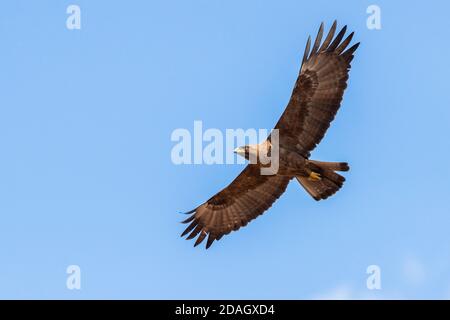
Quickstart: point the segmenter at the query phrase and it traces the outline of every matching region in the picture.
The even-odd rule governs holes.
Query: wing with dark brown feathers
[[[321,43],[323,32],[323,22],[321,25],[316,39],[310,52],[311,39],[309,37],[305,50],[300,71],[290,101],[275,128],[279,129],[280,145],[295,143],[295,148],[307,158],[311,152],[324,136],[339,108],[344,92],[353,55],[359,44],[359,42],[346,50],[353,36],[353,32],[342,41],[346,30],[346,26],[334,37],[336,26],[336,20],[322,44]]]
[[[210,247],[214,240],[218,240],[223,236],[244,226],[250,221],[254,219],[265,211],[280,197],[285,190],[291,178],[280,176],[275,176],[261,175],[259,166],[249,164],[232,183],[203,204],[188,213],[192,215],[182,223],[190,223],[182,235],[183,236],[190,233],[187,239],[192,239],[198,235],[195,246],[199,244],[208,236],[206,248]]]

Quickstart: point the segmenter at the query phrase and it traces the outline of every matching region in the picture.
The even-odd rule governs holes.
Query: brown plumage
[[[209,248],[214,241],[231,232],[237,230],[264,212],[282,195],[291,179],[295,178],[315,200],[327,199],[341,188],[345,179],[335,171],[349,171],[348,163],[336,162],[324,162],[309,160],[310,153],[323,138],[338,110],[343,96],[353,55],[360,43],[347,48],[353,38],[353,32],[342,41],[346,30],[346,26],[334,37],[336,26],[336,20],[322,43],[323,22],[311,49],[311,38],[308,39],[301,65],[300,73],[295,84],[290,101],[275,127],[279,133],[280,167],[276,175],[260,175],[261,164],[249,164],[232,183],[197,208],[187,213],[192,215],[183,222],[189,224],[182,236],[188,235],[187,240],[197,237],[195,246],[207,238],[206,248]],[[248,159],[249,154],[261,146],[244,146],[240,154]],[[262,145],[271,148],[271,136]]]

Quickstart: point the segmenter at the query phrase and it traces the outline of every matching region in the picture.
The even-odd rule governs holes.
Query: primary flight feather
[[[324,27],[322,22],[312,48],[310,36],[307,42],[303,57],[299,75],[295,84],[290,101],[275,127],[279,134],[279,169],[275,175],[261,175],[262,163],[249,163],[233,182],[200,206],[188,212],[191,216],[182,223],[190,223],[181,236],[189,234],[187,239],[196,238],[195,246],[207,238],[206,248],[209,248],[214,241],[231,232],[237,230],[264,212],[282,195],[290,181],[295,178],[316,201],[325,199],[337,192],[342,186],[345,179],[335,171],[349,171],[348,163],[340,162],[325,162],[310,160],[310,153],[322,139],[339,109],[347,82],[350,65],[359,42],[348,48],[353,36],[353,31],[344,39],[347,27],[345,25],[335,37],[336,20],[322,43]],[[247,159],[258,154],[260,147],[270,151],[271,145],[271,136],[260,145],[249,145],[238,148],[234,151]]]

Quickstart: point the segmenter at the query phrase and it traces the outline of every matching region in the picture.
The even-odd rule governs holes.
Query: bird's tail
[[[315,175],[311,177],[299,176],[296,177],[299,182],[310,195],[317,201],[327,198],[337,192],[342,186],[345,180],[345,178],[334,171],[348,171],[349,167],[347,163],[343,162],[325,162],[309,160],[310,168]]]

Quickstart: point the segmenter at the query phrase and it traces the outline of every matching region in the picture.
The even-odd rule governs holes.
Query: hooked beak
[[[234,150],[233,152],[237,154],[245,154],[245,149],[243,147],[239,147],[235,149]]]

